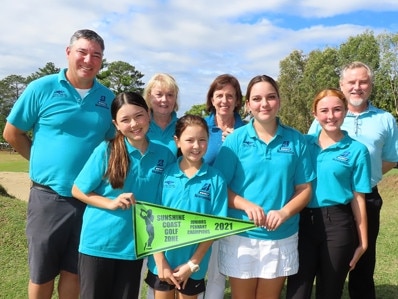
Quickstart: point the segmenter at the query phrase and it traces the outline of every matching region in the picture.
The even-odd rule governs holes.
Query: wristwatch
[[[200,268],[198,264],[194,264],[190,259],[187,263],[190,268],[191,272],[194,273],[198,271],[199,271]]]

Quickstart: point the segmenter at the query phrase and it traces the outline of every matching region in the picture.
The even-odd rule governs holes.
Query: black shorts
[[[36,284],[42,284],[52,280],[63,270],[77,275],[78,253],[78,249],[82,220],[82,216],[86,205],[77,199],[70,197],[64,197],[59,195],[53,191],[32,187],[30,193],[28,209],[26,232],[28,243],[30,280]]]
[[[140,283],[141,271],[143,260],[123,260],[91,256],[80,253],[79,256],[79,272],[80,294],[81,299],[93,298],[94,299],[107,299],[111,298],[120,299],[128,299],[139,298]]]
[[[185,295],[192,296],[197,295],[204,292],[205,290],[205,281],[204,279],[198,280],[196,280],[189,278],[186,285],[184,289],[176,290]],[[175,285],[171,285],[166,282],[162,281],[160,281],[159,277],[148,270],[148,273],[146,278],[145,281],[149,286],[155,290],[160,291],[169,291],[175,289]]]

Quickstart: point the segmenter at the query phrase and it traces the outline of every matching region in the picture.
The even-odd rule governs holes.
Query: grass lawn
[[[27,251],[26,240],[24,231],[25,227],[27,203],[10,197],[5,192],[1,185],[0,188],[0,263],[1,267],[0,276],[0,298],[20,299],[27,298],[28,269],[27,264]],[[398,219],[396,211],[398,210],[398,169],[395,169],[385,176],[379,187],[380,192],[384,199],[384,204],[382,209],[381,226],[378,242],[377,263],[375,277],[378,298],[387,299],[393,299],[398,298]],[[28,168],[28,162],[16,153],[0,152],[0,171],[18,171],[27,172]],[[230,298],[230,291],[228,287],[225,294],[225,298]],[[343,299],[349,298],[345,289]]]
[[[0,151],[0,171],[3,172],[28,172],[29,168],[29,162],[20,155],[18,153],[10,151]]]

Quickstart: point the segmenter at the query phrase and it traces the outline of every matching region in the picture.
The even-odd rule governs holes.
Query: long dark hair
[[[105,176],[109,181],[113,189],[123,188],[124,184],[130,165],[130,160],[124,141],[124,135],[118,131],[115,136],[109,143],[108,148],[109,155],[108,166]],[[148,113],[148,107],[143,97],[139,93],[133,92],[125,92],[118,94],[111,104],[111,116],[115,122],[117,113],[122,106],[127,104],[135,105],[144,108]]]

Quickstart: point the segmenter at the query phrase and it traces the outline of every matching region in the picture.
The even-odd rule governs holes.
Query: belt
[[[32,182],[32,187],[38,190],[54,193],[57,193],[54,190],[49,187],[45,185],[40,184],[33,181]]]

